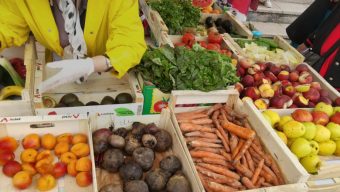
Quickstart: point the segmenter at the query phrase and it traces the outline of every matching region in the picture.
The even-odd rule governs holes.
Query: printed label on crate
[[[168,107],[168,103],[170,96],[170,94],[166,94],[162,92],[154,86],[144,86],[143,94],[144,96],[144,105],[143,114],[157,114],[161,112],[163,108],[167,108]]]

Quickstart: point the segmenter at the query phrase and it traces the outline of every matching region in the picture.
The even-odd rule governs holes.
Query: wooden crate
[[[318,180],[314,181],[308,181],[307,184],[310,192],[321,192],[319,191],[326,192],[339,192],[340,190],[340,179],[338,176],[337,178],[325,179]]]
[[[295,63],[298,64],[302,63],[305,59],[305,57],[294,48],[286,41],[280,36],[274,36],[273,38],[274,42],[278,44],[280,48],[286,51],[290,51],[294,56],[298,62],[299,63]],[[232,50],[233,48],[236,52],[234,53],[240,57],[247,57],[243,50],[234,40],[229,34],[224,34],[225,38],[230,42],[230,46],[233,46]],[[281,63],[284,64],[288,64],[286,63]]]
[[[88,119],[84,116],[27,116],[25,117],[8,117],[0,118],[0,137],[9,136],[14,137],[20,144],[19,148],[15,152],[15,160],[20,162],[20,155],[23,150],[21,143],[21,140],[27,135],[33,133],[40,135],[50,133],[54,135],[58,135],[64,133],[72,133],[70,134],[82,133],[87,135],[89,141],[93,140],[88,121]],[[67,175],[57,180],[57,186],[53,189],[49,192],[62,192],[66,191],[89,192],[96,192],[95,187],[96,179],[94,174],[92,176],[93,180],[93,184],[87,187],[80,187],[76,184],[75,177]],[[1,191],[7,192],[12,191],[18,191],[12,184],[12,178],[5,176],[1,171],[0,176],[0,187]],[[39,176],[37,175],[33,177],[32,185],[27,189],[23,191],[27,192],[33,192],[37,191],[36,186]],[[92,143],[93,142],[89,142],[90,148],[90,156],[92,163],[92,172],[94,173],[95,169],[94,166],[94,156]],[[57,161],[57,158],[54,159]]]
[[[193,171],[196,176],[197,172],[188,150],[186,143],[182,134],[175,116],[175,113],[195,110],[198,107],[176,107],[176,105],[183,104],[212,103],[226,103],[231,106],[234,106],[236,111],[237,110],[248,115],[248,120],[254,130],[269,153],[276,161],[280,168],[287,185],[275,186],[276,187],[258,189],[253,191],[289,191],[293,190],[298,191],[307,191],[307,187],[305,183],[308,179],[309,175],[285,146],[284,147],[273,129],[263,129],[263,119],[258,118],[256,113],[260,113],[250,105],[242,105],[242,102],[238,98],[238,92],[234,90],[225,90],[216,94],[202,93],[198,92],[194,94],[190,93],[180,92],[173,91],[170,100],[170,108],[172,112],[171,120],[173,121],[177,134],[178,134],[185,152],[187,155]],[[200,188],[203,190],[203,186],[199,179]]]
[[[215,20],[218,18],[226,19],[230,21],[235,31],[238,35],[243,36],[249,39],[251,39],[253,38],[253,34],[252,33],[246,25],[240,21],[236,19],[234,15],[228,11],[222,14],[213,14],[201,13],[201,16],[200,23],[204,23],[207,17],[211,17]]]
[[[27,73],[26,74],[25,86],[22,93],[22,100],[8,100],[0,101],[0,116],[20,116],[33,115],[32,101],[33,95],[33,87],[34,71],[36,60],[36,54],[35,41],[33,37],[30,37],[27,43],[21,47],[14,47],[6,49],[0,53],[0,57],[4,57],[10,59],[16,57],[23,59],[25,64]]]
[[[156,154],[155,161],[153,168],[157,167],[158,164],[161,158],[165,157],[166,155],[175,154],[180,160],[182,164],[182,170],[185,175],[191,184],[191,188],[193,192],[199,192],[200,190],[197,180],[190,167],[188,159],[184,153],[178,137],[175,131],[174,125],[172,123],[170,119],[170,111],[164,109],[161,115],[136,116],[132,117],[115,117],[111,115],[99,115],[91,117],[91,123],[93,131],[97,129],[110,126],[114,123],[114,130],[123,127],[130,128],[133,122],[139,122],[147,124],[150,123],[155,123],[159,128],[167,130],[171,134],[172,138],[173,144],[171,149],[165,152]],[[118,173],[113,174],[101,169],[97,168],[96,170],[97,178],[97,190],[103,186],[107,184],[114,183],[121,183]]]
[[[46,115],[50,113],[65,114],[80,114],[109,113],[119,114],[116,110],[125,109],[133,113],[134,115],[141,114],[143,106],[144,97],[143,97],[141,89],[135,76],[129,73],[121,79],[117,79],[110,73],[103,73],[100,75],[95,73],[90,76],[87,81],[79,85],[75,83],[69,83],[58,87],[48,92],[42,94],[38,87],[42,81],[58,72],[45,66],[45,57],[44,48],[39,47],[38,58],[39,65],[35,69],[34,94],[34,110],[37,115]],[[44,108],[42,97],[47,96],[52,97],[57,102],[59,102],[61,97],[68,93],[73,93],[77,95],[81,101],[85,104],[90,101],[95,101],[99,103],[106,96],[110,96],[114,98],[120,93],[127,93],[131,94],[135,103],[125,104],[102,105],[77,107],[51,108]]]
[[[309,179],[309,181],[314,181],[322,179],[330,179],[338,177],[340,177],[340,157],[332,156],[320,156],[320,159],[322,159],[323,163],[317,175],[311,175]],[[265,129],[272,130],[274,129],[271,126],[265,119],[260,112],[256,113],[257,117],[257,118],[261,119],[262,125]],[[277,112],[280,116],[289,115],[295,111],[297,109],[270,109]],[[288,149],[291,155],[292,155],[297,159],[295,156],[282,141],[281,143],[280,141],[280,145],[284,148]],[[245,101],[246,105],[251,105],[250,101]],[[313,111],[313,108],[307,108],[309,109],[304,109],[309,111]],[[279,139],[278,135],[275,139]],[[301,164],[299,163],[302,168],[303,168]]]

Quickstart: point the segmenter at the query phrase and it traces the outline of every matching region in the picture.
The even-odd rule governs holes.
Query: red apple
[[[312,82],[311,84],[311,88],[313,88],[319,91],[321,90],[321,86],[319,82]]]
[[[254,101],[260,98],[260,90],[259,92],[258,88],[254,87],[247,87],[249,88],[245,88],[244,92],[244,96],[247,97],[253,98],[251,99]]]
[[[244,58],[241,59],[240,58],[238,62],[242,68],[247,69],[253,65],[254,63],[252,60]]]
[[[313,117],[311,113],[308,111],[302,109],[298,109],[294,111],[291,115],[293,119],[299,122],[311,122],[313,121]]]
[[[289,75],[289,80],[293,82],[294,82],[298,81],[299,77],[299,73],[296,71],[292,71]]]
[[[309,72],[303,71],[304,72],[300,73],[299,82],[302,84],[308,84],[312,83],[313,79]]]
[[[274,91],[274,97],[279,96],[281,96],[283,93],[283,87],[280,85],[276,85],[272,86],[272,87]]]
[[[288,80],[289,78],[289,72],[287,71],[282,71],[277,75],[279,76],[277,76],[279,80],[283,81],[284,80]]]
[[[294,69],[300,73],[305,71],[309,71],[308,70],[307,64],[304,63],[300,64]]]
[[[237,82],[235,85],[235,89],[240,93],[243,91],[244,87],[241,83]]]
[[[268,78],[274,83],[278,81],[278,79],[273,73],[269,71],[265,71],[264,74],[267,78]]]
[[[263,62],[259,63],[257,63],[260,67],[260,69],[263,73],[267,68],[268,67],[266,63],[261,63]]]
[[[334,104],[336,106],[340,106],[340,97],[339,97],[335,99]]]
[[[247,72],[249,73],[247,74],[253,75],[259,72],[261,72],[260,67],[259,65],[255,64],[253,65],[249,68],[248,68]]]
[[[303,93],[303,95],[306,99],[310,99],[309,100],[315,103],[319,100],[320,96],[319,92],[318,90],[314,88],[310,88],[309,91]]]
[[[263,72],[258,72],[254,74],[254,80],[257,81],[261,80],[265,77]]]
[[[327,104],[332,105],[332,101],[328,96],[326,97],[321,96],[318,101],[318,103],[321,102],[323,102]]]
[[[295,99],[293,100],[295,105],[297,105],[299,107],[308,107],[309,101],[310,100],[306,99],[303,95],[299,95],[293,98]]]
[[[319,92],[321,97],[328,97],[329,95],[328,91],[324,89],[321,89]]]
[[[287,80],[282,80],[281,82],[282,86],[288,86],[293,84],[289,81]]]
[[[294,95],[296,92],[295,88],[291,85],[287,85],[289,86],[285,86],[283,89],[283,93],[286,95],[291,97],[294,96]]]
[[[12,160],[8,161],[3,167],[3,172],[6,176],[11,177],[15,176],[14,175],[22,170],[22,168],[21,164],[16,161]]]
[[[280,69],[283,70],[290,72],[291,70],[291,69],[288,65],[282,64],[284,65],[280,65]]]
[[[241,81],[242,84],[246,87],[250,87],[254,85],[254,79],[251,75],[247,75],[243,77]]]
[[[269,68],[270,73],[271,71],[276,77],[281,71],[280,67],[277,66],[273,64],[273,66],[272,64]]]
[[[331,116],[330,121],[334,123],[340,124],[340,112],[336,112],[335,114]]]
[[[240,67],[238,67],[237,70],[237,76],[242,77],[244,76],[246,72],[244,68]]]
[[[293,102],[290,97],[286,96],[287,95],[284,95],[280,96],[274,97],[270,99],[270,107],[276,108],[279,109],[285,109],[291,106]]]
[[[311,113],[313,117],[313,122],[316,124],[325,125],[329,122],[329,118],[327,114],[325,112],[319,111],[314,111]]]

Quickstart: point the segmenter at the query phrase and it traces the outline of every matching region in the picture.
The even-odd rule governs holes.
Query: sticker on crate
[[[144,106],[143,110],[143,114],[156,114],[161,112],[163,108],[167,108],[170,96],[170,94],[166,94],[162,92],[154,86],[144,86],[143,93],[143,94],[145,98]]]

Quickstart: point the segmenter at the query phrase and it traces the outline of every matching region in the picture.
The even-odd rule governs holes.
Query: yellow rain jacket
[[[84,33],[84,37],[87,45],[88,56],[93,56],[107,54],[110,59],[112,65],[117,72],[116,76],[120,78],[131,68],[138,64],[146,49],[143,27],[138,14],[138,0],[88,0]],[[35,38],[43,45],[50,50],[55,52],[62,57],[64,49],[60,46],[58,30],[51,10],[49,0],[0,0],[0,51],[5,48],[13,46],[19,46],[23,44],[27,41],[30,31],[34,34]]]

